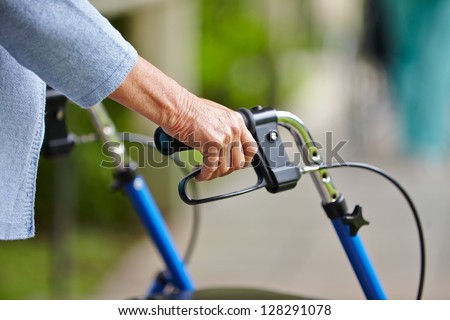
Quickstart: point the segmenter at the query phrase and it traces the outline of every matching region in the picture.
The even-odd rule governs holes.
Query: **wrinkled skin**
[[[203,163],[200,174],[195,178],[199,181],[209,180],[226,175],[236,170],[250,166],[253,157],[257,150],[255,141],[246,127],[240,114],[212,101],[200,98],[189,92],[173,80],[144,59],[139,57],[137,63],[122,83],[109,97],[127,107],[143,115],[163,128],[165,132],[201,152],[203,156]]]

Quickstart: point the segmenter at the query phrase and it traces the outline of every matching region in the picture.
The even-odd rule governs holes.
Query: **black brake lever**
[[[200,172],[202,168],[197,168],[199,169],[195,169],[181,180],[178,186],[178,191],[181,199],[187,204],[194,205],[221,200],[245,194],[259,189],[266,186],[266,183],[262,177],[258,176],[258,180],[255,185],[241,190],[232,192],[225,194],[204,198],[198,199],[194,199],[189,196],[187,192],[187,186],[190,180],[196,177]]]
[[[232,192],[225,194],[199,199],[194,199],[189,196],[187,192],[187,188],[188,182],[194,178],[200,173],[200,169],[195,170],[181,180],[178,187],[178,191],[181,199],[186,203],[192,205],[226,199],[260,189],[264,186],[270,193],[276,193],[294,188],[301,176],[300,169],[291,163],[286,155],[283,143],[278,132],[276,112],[272,109],[258,106],[250,110],[246,109],[239,109],[238,111],[242,116],[247,127],[253,136],[258,145],[258,150],[252,161],[252,165],[256,173],[258,178],[255,185],[241,190]],[[170,155],[176,152],[193,149],[165,133],[161,128],[157,128],[154,137],[156,147],[163,155]]]

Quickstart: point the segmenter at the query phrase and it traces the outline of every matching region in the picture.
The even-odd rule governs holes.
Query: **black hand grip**
[[[154,134],[154,139],[155,145],[159,152],[167,156],[171,155],[174,153],[182,151],[194,149],[190,147],[171,136],[166,133],[161,127],[158,127]],[[254,133],[255,129],[254,121],[248,119],[252,119],[252,114],[249,110],[245,109],[239,109],[238,111],[241,115],[247,127],[252,134]]]
[[[174,153],[182,151],[194,149],[176,139],[164,132],[164,131],[160,126],[155,130],[154,139],[155,145],[159,152],[167,156],[171,155]]]

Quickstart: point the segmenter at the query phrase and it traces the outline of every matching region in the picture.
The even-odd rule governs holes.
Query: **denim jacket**
[[[117,88],[133,67],[137,59],[137,52],[87,0],[0,0],[0,240],[24,239],[34,236],[34,203],[37,167],[44,130],[45,83],[61,92],[80,106],[87,108],[101,101]]]

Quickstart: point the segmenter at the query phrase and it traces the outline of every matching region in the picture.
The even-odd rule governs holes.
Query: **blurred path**
[[[360,299],[364,297],[331,226],[321,209],[319,198],[309,177],[304,176],[295,190],[273,195],[262,190],[230,200],[204,205],[199,240],[191,265],[191,273],[198,287],[228,286],[267,288],[316,297],[339,299]],[[389,298],[414,299],[417,286],[419,255],[416,229],[409,210],[400,194],[387,182],[376,175],[356,169],[339,169],[331,173],[337,188],[346,195],[349,207],[353,207],[357,202],[363,206],[365,218],[372,224],[360,232]],[[449,170],[443,167],[438,170],[423,171],[424,166],[388,156],[382,160],[373,159],[369,162],[391,172],[408,190],[416,203],[425,229],[428,260],[426,285],[424,295],[425,299],[450,299],[450,252],[448,248],[450,234],[447,230],[450,226],[450,199],[448,190]],[[150,280],[161,266],[159,258],[148,241],[144,239],[133,246],[116,267],[95,297],[103,299],[118,299],[136,296],[146,291]],[[171,227],[175,232],[177,242],[182,249],[190,229],[190,208],[186,207],[186,212],[172,212]],[[249,169],[249,175],[245,174],[248,183],[253,183],[253,173]],[[210,183],[208,189],[220,187],[216,184]],[[236,174],[236,179],[240,179],[244,174]]]

